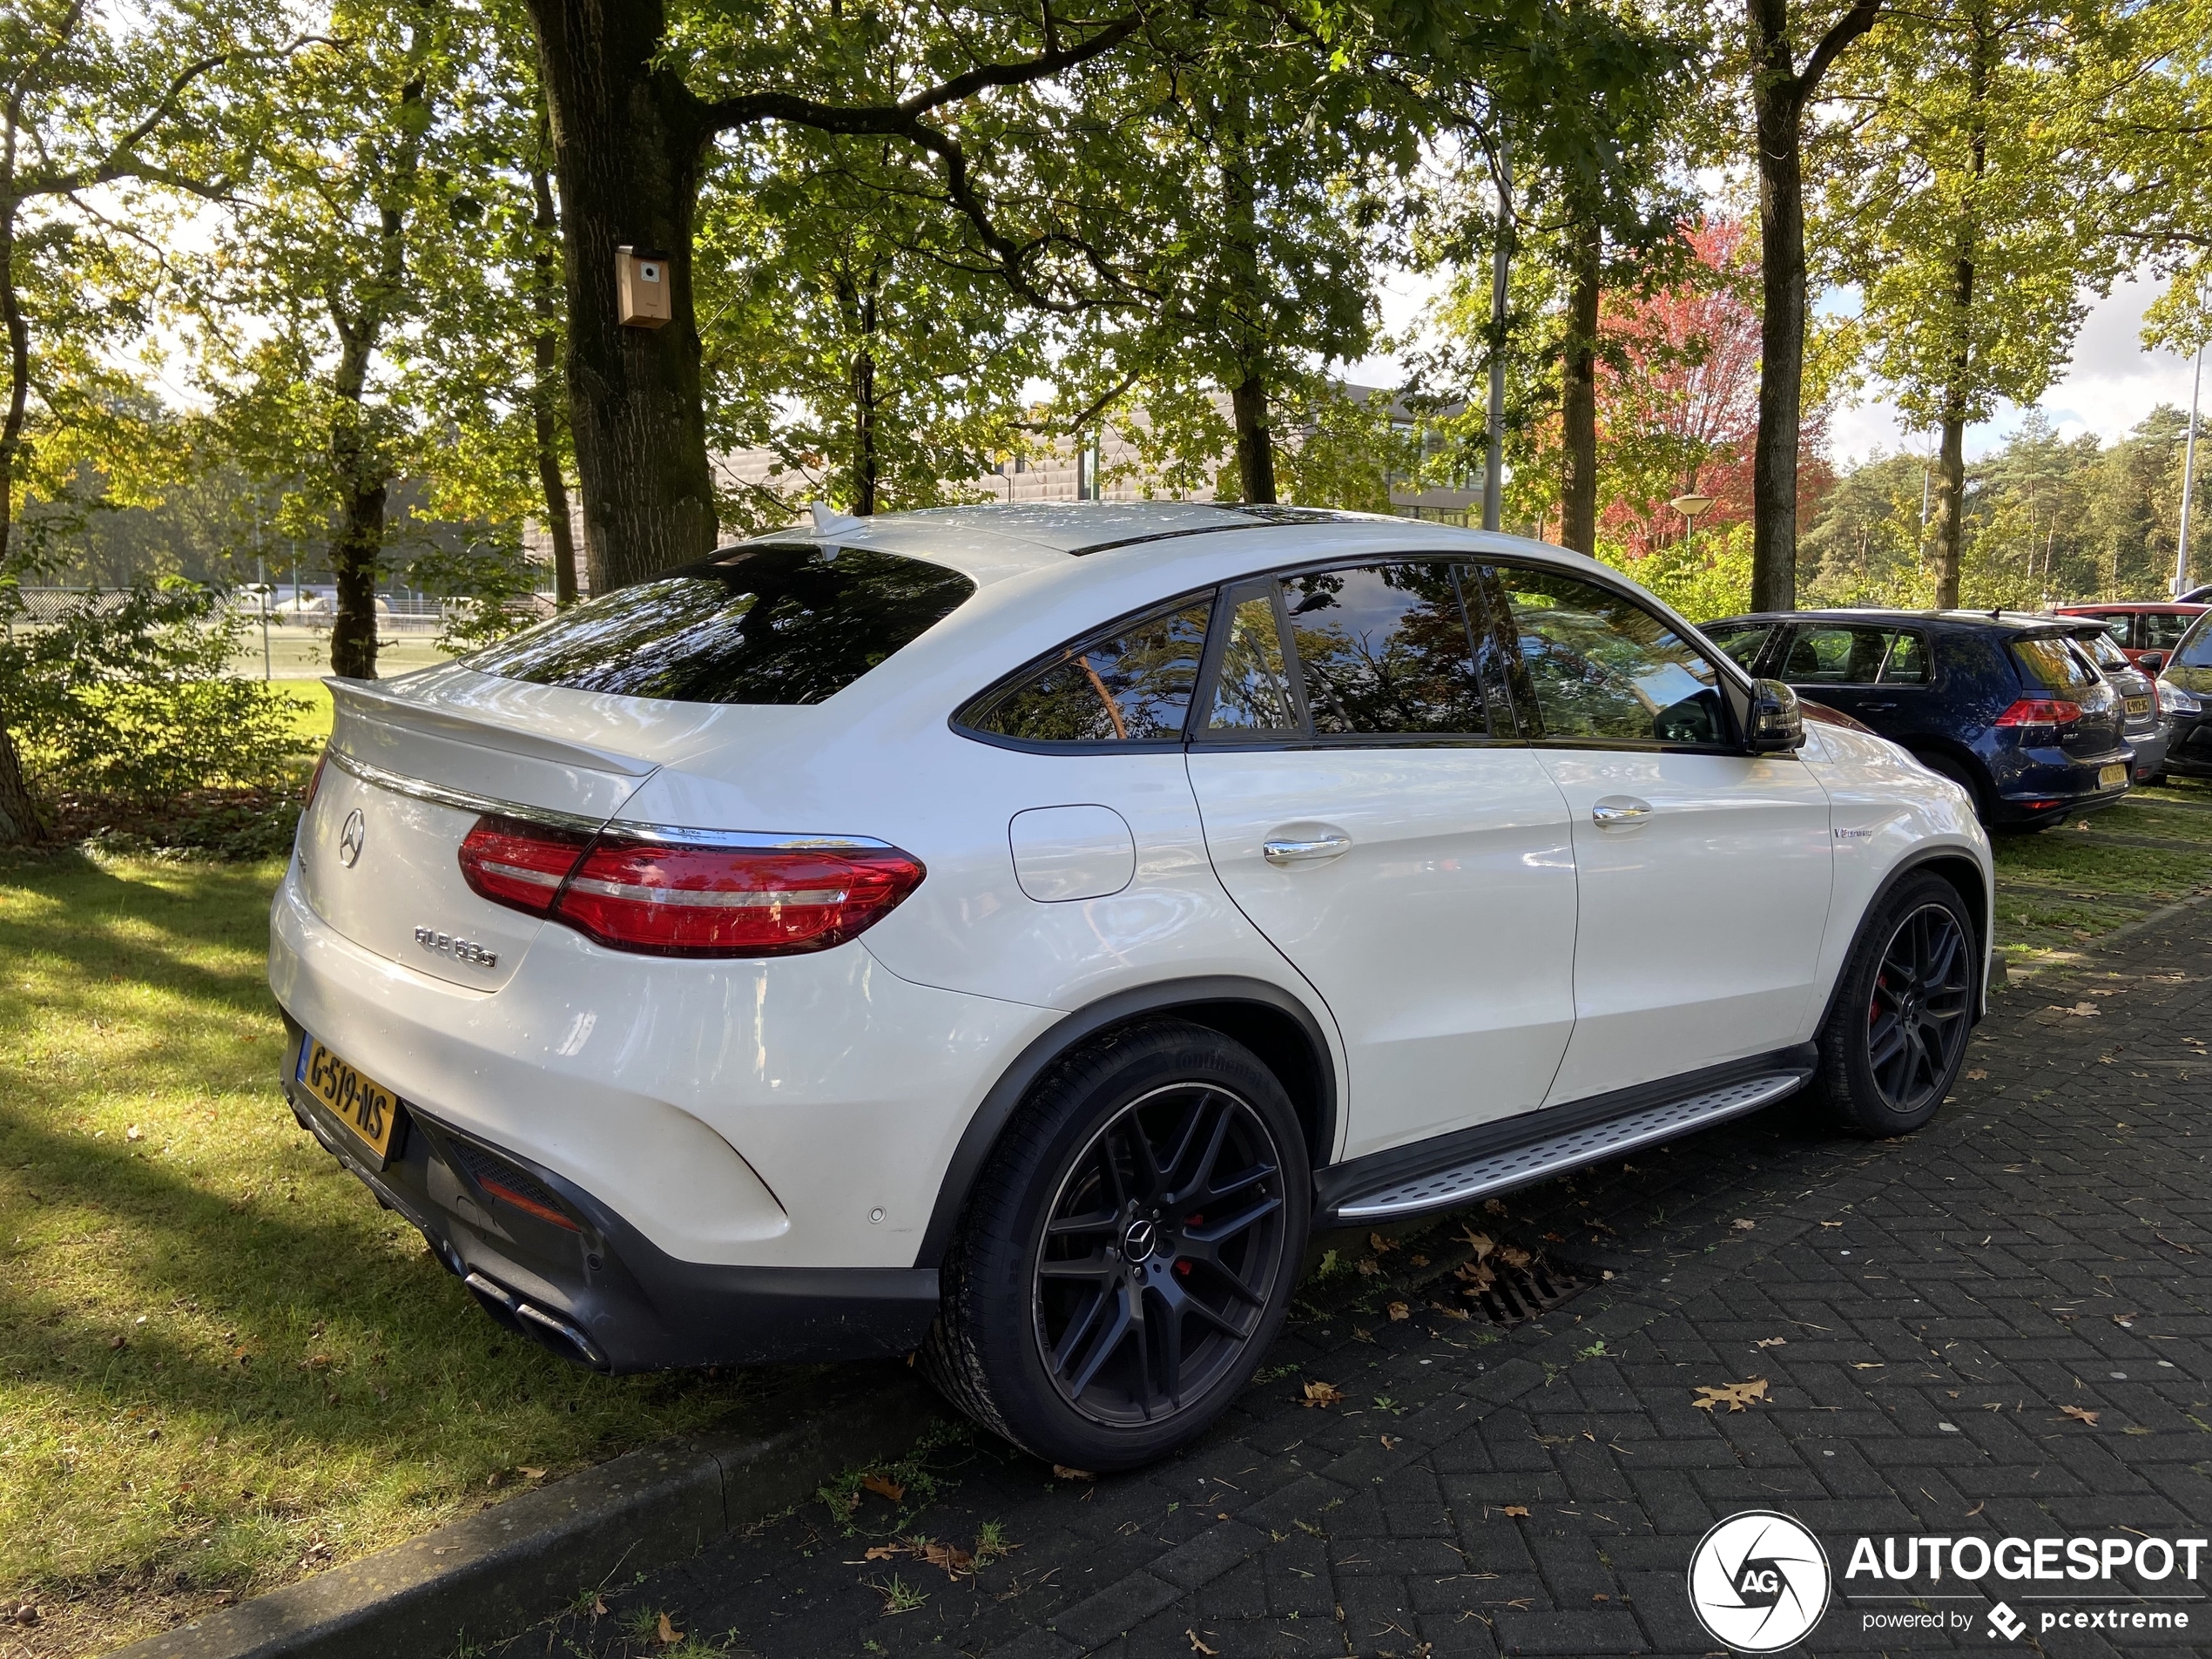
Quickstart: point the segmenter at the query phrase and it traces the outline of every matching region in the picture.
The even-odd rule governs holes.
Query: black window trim
[[[1521,724],[1534,746],[1563,751],[1702,754],[1743,756],[1746,752],[1736,701],[1723,692],[1719,698],[1731,738],[1718,744],[1681,744],[1650,738],[1551,737],[1545,730],[1541,706],[1516,649],[1508,671],[1515,701],[1525,699],[1529,712]],[[1676,624],[1643,597],[1620,584],[1581,570],[1509,557],[1484,560],[1485,581],[1494,585],[1487,597],[1500,613],[1510,618],[1510,605],[1498,583],[1500,570],[1525,570],[1570,577],[1604,590],[1646,612],[1680,637]],[[1754,679],[1722,650],[1709,647],[1693,626],[1683,643],[1711,663],[1717,679],[1733,678],[1739,696],[1749,701]]]
[[[1042,652],[961,701],[948,719],[949,729],[961,737],[1003,749],[1047,755],[1161,752],[1180,752],[1187,744],[1195,711],[1208,683],[1207,671],[1213,655],[1224,587],[1217,585],[1191,590],[1174,597],[1149,603]],[[1031,677],[1061,663],[1073,648],[1113,637],[1118,631],[1203,603],[1209,608],[1204,647],[1182,735],[1172,738],[1108,739],[1056,741],[1018,738],[981,729],[969,723]]]

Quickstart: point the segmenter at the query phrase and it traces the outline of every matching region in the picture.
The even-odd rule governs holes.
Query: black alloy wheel
[[[1970,1028],[1973,975],[1966,935],[1950,909],[1939,902],[1922,905],[1898,923],[1880,958],[1866,1008],[1868,1065],[1885,1104],[1894,1113],[1909,1116],[1939,1103],[1951,1081]]]
[[[1281,1157],[1266,1123],[1249,1103],[1217,1084],[1191,1083],[1165,1087],[1132,1102],[1096,1134],[1069,1169],[1047,1219],[1035,1271],[1033,1311],[1040,1355],[1060,1396],[1081,1415],[1103,1425],[1150,1423],[1207,1394],[1244,1354],[1286,1265]]]
[[[1305,1130],[1279,1077],[1249,1049],[1214,1030],[1163,1016],[1106,1033],[1055,1064],[1031,1089],[981,1170],[940,1269],[940,1314],[919,1356],[924,1372],[951,1402],[980,1423],[1047,1461],[1096,1472],[1136,1468],[1193,1441],[1242,1389],[1285,1320],[1307,1236],[1312,1189]]]
[[[1864,919],[1819,1034],[1815,1088],[1845,1125],[1863,1134],[1888,1136],[1917,1130],[1934,1116],[1957,1079],[1975,1016],[1980,954],[1975,920],[1952,885],[1933,873],[1916,873],[1905,876]]]

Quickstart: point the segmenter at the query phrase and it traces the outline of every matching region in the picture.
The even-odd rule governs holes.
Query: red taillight
[[[823,949],[855,937],[897,905],[924,877],[921,863],[896,849],[753,848],[646,842],[609,836],[597,842],[562,893],[555,916],[604,943],[622,949],[678,955],[765,955]]]
[[[2011,727],[2070,725],[2079,721],[2082,714],[2081,706],[2071,701],[2048,698],[2023,698],[2017,701],[1996,718],[1994,725],[2000,727]]]
[[[826,949],[858,935],[900,903],[924,879],[924,867],[909,855],[893,848],[751,846],[645,840],[615,835],[591,838],[510,818],[481,819],[462,844],[459,860],[470,887],[487,899],[564,923],[613,949],[683,956],[753,956]]]
[[[541,916],[550,914],[562,883],[575,868],[590,839],[585,834],[541,826],[515,818],[488,816],[480,819],[462,842],[458,859],[467,882],[480,896]]]
[[[313,806],[328,759],[327,746],[320,752],[305,792],[302,805],[302,816]]]

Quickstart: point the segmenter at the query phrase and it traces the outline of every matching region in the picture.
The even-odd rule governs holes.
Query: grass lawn
[[[393,1543],[523,1484],[727,1415],[773,1379],[754,1374],[604,1379],[499,1332],[427,1254],[418,1236],[374,1204],[294,1123],[274,1082],[282,1031],[263,980],[267,897],[281,867],[66,854],[0,864],[0,1601],[35,1600],[42,1623],[10,1635],[7,1654],[83,1655],[172,1624],[213,1604]],[[2212,791],[2188,785],[2141,793],[2080,826],[2000,839],[2000,939],[2016,976],[2077,953],[2093,938],[2212,885]],[[327,731],[327,691],[300,681],[302,733]]]
[[[755,1387],[745,1375],[604,1379],[507,1336],[484,1318],[409,1228],[377,1207],[293,1123],[274,1083],[282,1031],[264,981],[266,900],[280,867],[62,856],[0,864],[0,1598],[37,1602],[42,1623],[10,1635],[8,1655],[94,1653],[242,1594],[396,1541],[525,1483],[725,1415]]]

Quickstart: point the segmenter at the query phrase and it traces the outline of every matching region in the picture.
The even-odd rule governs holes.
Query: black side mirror
[[[2155,678],[2161,671],[2167,662],[2166,652],[2154,651],[2141,653],[2136,660],[2136,665],[2143,673]]]
[[[1796,751],[1805,740],[1800,701],[1791,685],[1776,679],[1758,679],[1754,684],[1749,721],[1747,749],[1752,754],[1785,753]]]

